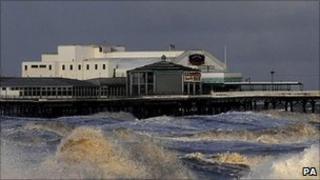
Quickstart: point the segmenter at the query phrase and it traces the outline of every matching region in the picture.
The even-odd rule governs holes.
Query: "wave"
[[[299,123],[290,124],[286,126],[277,128],[267,129],[256,131],[240,130],[236,131],[224,130],[225,131],[219,130],[211,130],[190,135],[184,137],[172,138],[170,139],[182,140],[186,141],[203,140],[233,140],[250,141],[271,144],[290,143],[294,143],[301,142],[306,140],[319,139],[319,131],[314,127],[307,123],[303,123],[297,122]]]
[[[305,121],[309,122],[320,123],[320,118],[319,114],[309,113],[290,112],[280,110],[264,110],[266,111],[262,111],[258,112],[261,114],[267,115],[274,118],[279,119],[294,120]]]
[[[164,148],[149,138],[141,136],[123,128],[114,130],[111,135],[107,136],[100,129],[88,127],[80,127],[75,129],[68,135],[62,139],[54,155],[48,157],[36,168],[30,170],[26,173],[13,171],[15,173],[3,173],[12,175],[9,177],[4,176],[3,178],[32,178],[55,179],[84,179],[91,178],[95,179],[100,178],[104,179],[107,178],[135,178],[170,179],[193,178],[192,174],[184,167],[176,157],[176,154]],[[9,171],[15,170],[11,168]]]
[[[219,154],[209,155],[198,152],[196,152],[194,153],[187,154],[183,157],[189,159],[195,159],[208,162],[210,163],[229,164],[237,164],[241,165],[253,166],[266,161],[269,159],[271,159],[271,156],[249,156],[235,152],[217,153]]]
[[[246,156],[238,154],[239,153],[225,153],[213,155],[206,155],[199,152],[195,152],[197,153],[191,153],[184,156],[181,158],[184,160],[189,164],[191,164],[193,169],[197,169],[199,171],[204,171],[207,173],[213,173],[222,175],[227,178],[230,179],[230,177],[239,179],[240,177],[247,176],[249,173],[250,169],[250,165],[249,160]]]
[[[27,123],[24,127],[24,129],[29,130],[34,130],[47,131],[55,133],[61,136],[65,136],[71,132],[74,128],[74,126],[62,122],[56,121],[47,121],[43,122],[33,122]]]
[[[89,115],[79,116],[77,117],[92,118],[110,118],[118,120],[136,120],[137,118],[132,114],[131,113],[122,111],[118,112],[112,112],[107,111],[103,112],[99,112],[94,114]]]
[[[319,144],[312,144],[311,147],[298,154],[294,154],[288,155],[274,159],[268,161],[260,165],[253,168],[251,172],[247,178],[252,179],[318,179],[318,176],[302,176],[302,167],[315,167],[318,171],[320,167],[319,162],[320,162],[319,157]]]

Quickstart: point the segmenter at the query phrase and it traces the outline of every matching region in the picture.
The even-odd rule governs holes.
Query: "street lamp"
[[[274,84],[273,86],[274,80],[274,75],[275,71],[273,70],[270,71],[271,77],[271,82],[272,90],[274,90]]]

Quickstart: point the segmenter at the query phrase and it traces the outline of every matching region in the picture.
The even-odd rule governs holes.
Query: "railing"
[[[12,95],[0,96],[0,100],[36,100],[40,101],[61,100],[65,100],[98,99],[102,99],[100,100],[107,99],[166,99],[201,98],[220,98],[229,97],[227,98],[238,97],[320,97],[320,91],[242,91],[240,92],[216,92],[206,95],[160,95],[138,96],[131,97],[127,96],[99,96],[101,95],[95,96],[20,96]]]

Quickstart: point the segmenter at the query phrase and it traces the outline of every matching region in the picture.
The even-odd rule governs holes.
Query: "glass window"
[[[78,70],[81,70],[81,65],[79,64],[78,66]]]
[[[153,72],[148,72],[148,81],[147,79],[148,83],[153,83],[154,77],[153,76]]]
[[[31,68],[38,68],[38,65],[31,65]]]
[[[88,63],[86,66],[87,71],[88,70],[89,70],[90,67]]]
[[[70,70],[73,70],[73,65],[70,65],[69,69],[70,67]]]
[[[52,70],[52,65],[49,65],[49,70]]]
[[[103,70],[107,69],[106,68],[106,65],[104,63],[103,65]]]
[[[62,65],[62,70],[65,70],[65,65]]]
[[[26,64],[24,67],[25,72],[26,70],[27,72],[28,67]]]
[[[99,69],[98,68],[98,64],[95,64],[95,70]]]

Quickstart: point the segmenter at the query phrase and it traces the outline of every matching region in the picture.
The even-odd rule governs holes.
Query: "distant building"
[[[86,45],[60,45],[57,49],[57,53],[53,54],[41,54],[41,61],[26,61],[22,63],[22,77],[58,77],[82,80],[97,78],[126,77],[126,71],[149,64],[161,61],[161,57],[165,56],[167,61],[171,62],[192,68],[199,69],[202,75],[202,81],[208,83],[214,84],[216,83],[241,81],[242,77],[240,73],[228,73],[226,65],[210,53],[204,50],[177,50],[173,47],[168,51],[126,51],[125,47],[119,46]]]
[[[128,93],[129,96],[155,95],[181,95],[185,94],[188,95],[192,95],[201,94],[201,75],[200,70],[184,66],[163,60],[159,62],[136,68],[132,70],[127,71]]]
[[[0,98],[11,99],[11,98],[32,99],[62,99],[75,98],[79,99],[84,98],[110,98],[115,97],[126,96],[126,89],[125,85],[126,79],[124,78],[114,78],[94,79],[86,81],[77,80],[73,79],[61,78],[47,78],[37,77],[27,78],[5,77],[0,77]]]

